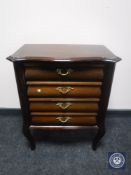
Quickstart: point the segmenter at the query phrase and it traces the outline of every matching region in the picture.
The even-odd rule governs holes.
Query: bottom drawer
[[[86,125],[84,126],[96,125],[97,121],[96,123],[96,116],[72,116],[74,117],[70,116],[32,116],[32,124],[49,125],[63,125],[61,124],[68,125]]]

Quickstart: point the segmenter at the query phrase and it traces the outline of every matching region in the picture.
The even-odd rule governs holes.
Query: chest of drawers
[[[37,45],[34,44],[30,45],[27,44],[22,47],[15,53],[8,58],[8,60],[13,61],[20,100],[21,108],[23,116],[23,132],[29,141],[31,149],[35,149],[35,142],[30,130],[39,130],[43,131],[46,129],[56,129],[60,130],[73,129],[80,129],[93,128],[98,130],[92,144],[92,148],[95,150],[99,141],[105,133],[105,118],[111,87],[115,65],[121,59],[117,57],[105,47],[100,45],[61,45],[57,44],[43,45],[45,44]]]

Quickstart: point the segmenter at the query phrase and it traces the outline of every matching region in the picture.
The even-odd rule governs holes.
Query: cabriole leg
[[[31,149],[31,150],[35,150],[36,147],[34,138],[33,137],[31,133],[30,129],[23,126],[23,132],[24,136],[28,139]]]
[[[95,150],[96,150],[98,144],[101,138],[104,136],[105,132],[105,127],[100,127],[98,130],[96,135],[93,141],[92,145],[92,149]]]

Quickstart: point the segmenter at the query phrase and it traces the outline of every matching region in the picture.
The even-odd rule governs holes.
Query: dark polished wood
[[[64,69],[62,68],[46,70],[46,66],[44,66],[40,68],[39,67],[27,68],[25,72],[25,76],[27,80],[39,80],[48,81],[49,78],[51,82],[52,81],[69,81],[82,80],[80,81],[84,80],[88,81],[93,80],[99,81],[103,79],[104,74],[103,72],[103,68],[85,68],[85,70],[81,69],[83,68],[79,69],[75,68],[75,69],[70,68],[71,66],[68,68]]]
[[[89,130],[93,129],[98,130],[98,126],[97,125],[91,126],[78,126],[80,125],[74,126],[66,126],[60,125],[62,126],[58,125],[50,125],[52,126],[48,125],[49,126],[43,125],[30,125],[29,129],[32,130],[48,130],[52,131],[57,130],[59,131],[64,130],[64,131],[69,130]]]
[[[99,102],[100,100],[100,98],[44,98],[40,97],[42,98],[28,98],[28,101],[33,102],[50,102],[48,101],[53,102],[70,102],[68,101],[75,102],[77,101],[82,102]]]
[[[120,58],[116,56],[109,50],[104,46],[102,45],[80,45],[74,44],[76,45],[68,44],[25,44],[25,45],[21,47],[21,48],[8,58],[10,60],[14,62],[15,61],[50,61],[48,62],[55,61],[79,61],[110,61],[115,62],[120,61]]]
[[[35,143],[32,135],[31,134],[30,130],[29,128],[31,119],[29,109],[29,104],[27,98],[27,89],[25,77],[25,72],[24,65],[20,63],[19,64],[15,63],[14,62],[14,66],[16,78],[17,84],[19,95],[20,103],[23,116],[23,132],[24,136],[28,139],[32,150],[36,149],[35,148]]]
[[[29,141],[32,149],[35,149],[35,143],[33,135],[31,134],[31,130],[43,130],[47,129],[51,130],[60,129],[58,130],[79,129],[84,129],[88,128],[97,129],[97,133],[93,141],[92,146],[93,150],[96,150],[98,143],[105,133],[105,117],[107,109],[114,71],[115,69],[115,63],[121,60],[105,47],[101,45],[80,45],[50,44],[32,45],[25,45],[7,59],[14,62],[14,66],[20,101],[23,117],[23,132]]]
[[[28,86],[28,88],[27,93],[29,97],[58,97],[56,98],[61,97],[76,98],[80,97],[84,98],[89,97],[100,97],[101,95],[101,87],[97,86],[81,86],[83,85],[79,86],[70,86],[72,85],[65,86],[61,85],[57,86],[49,86],[44,85],[44,86],[37,85],[35,86]]]
[[[33,116],[32,119],[32,124],[36,125],[40,124],[45,125],[68,125],[66,126],[71,125],[86,125],[84,126],[89,125],[89,126],[92,125],[96,125],[96,116],[87,116],[89,117],[85,116],[81,117],[82,116],[76,116],[68,115],[66,116],[56,116],[58,117],[50,116],[43,116],[37,117],[39,116]]]
[[[85,85],[90,86],[101,86],[102,84],[102,82],[97,81],[91,82],[87,81],[89,82],[74,82],[76,81],[71,82],[65,81],[67,82],[55,81],[50,82],[48,81],[27,81],[26,84],[29,85],[46,85],[44,86],[49,85],[64,85],[62,86],[73,85],[71,86],[76,85],[80,85],[87,86]]]
[[[54,111],[58,112],[60,111],[63,112],[97,112],[99,108],[97,102],[70,102],[72,101],[66,102],[62,102],[63,101],[59,102],[44,102],[46,103],[42,102],[30,102],[29,109],[31,112],[34,111],[39,111],[52,112],[56,112]]]

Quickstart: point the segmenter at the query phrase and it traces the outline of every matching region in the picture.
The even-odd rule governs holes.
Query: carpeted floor
[[[118,115],[114,114],[108,114],[106,121],[106,133],[99,146],[97,150],[93,151],[91,148],[91,141],[94,136],[94,132],[87,133],[87,131],[77,132],[70,131],[59,133],[57,132],[53,133],[49,132],[42,135],[43,141],[39,133],[38,135],[39,140],[37,140],[36,147],[36,151],[31,151],[27,143],[28,143],[26,139],[23,135],[21,131],[22,123],[21,114],[19,113],[13,114],[9,111],[8,115],[1,114],[0,117],[0,175],[129,175],[131,172],[131,116],[128,114],[124,115],[123,113]],[[126,152],[126,165],[125,169],[110,169],[108,166],[108,152]]]

